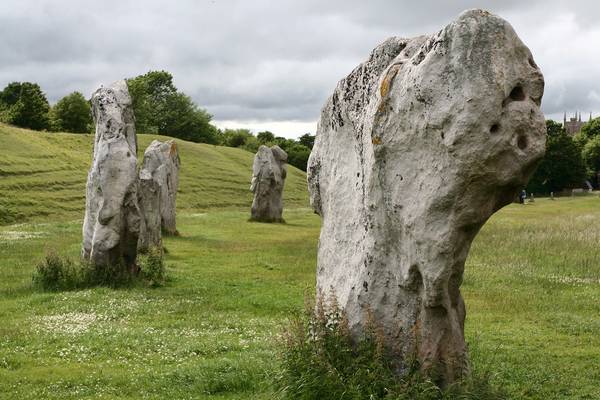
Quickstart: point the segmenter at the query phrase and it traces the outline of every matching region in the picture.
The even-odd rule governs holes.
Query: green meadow
[[[93,151],[93,135],[84,134],[50,133],[35,132],[10,126],[0,123],[0,224],[14,223],[34,219],[76,218],[82,215],[85,205],[85,185]],[[213,209],[240,209],[252,202],[252,194],[249,189],[252,170],[253,154],[237,148],[193,143],[175,139],[182,159],[178,204],[178,211],[193,211]],[[308,207],[305,173],[289,165],[284,200],[289,207]],[[142,160],[144,151],[153,140],[168,140],[173,138],[155,135],[138,135],[138,159]]]
[[[36,264],[50,248],[75,259],[79,256],[86,176],[91,157],[92,136],[37,133],[0,125],[0,366],[0,399],[275,399],[280,396],[274,382],[278,374],[278,335],[288,319],[302,311],[305,294],[314,291],[319,219],[308,207],[304,173],[291,167],[286,185],[284,224],[248,223],[251,195],[248,190],[253,155],[242,150],[178,141],[182,161],[178,222],[179,237],[165,238],[168,281],[158,289],[140,285],[119,289],[100,288],[46,293],[32,286],[32,275]],[[494,215],[475,240],[467,262],[462,290],[467,307],[466,336],[475,370],[491,372],[492,383],[508,390],[512,399],[600,399],[600,197],[590,196],[577,198],[541,199],[524,205],[512,204]],[[139,135],[139,156],[151,140],[161,137]]]

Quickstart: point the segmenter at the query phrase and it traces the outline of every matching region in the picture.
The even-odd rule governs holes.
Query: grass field
[[[35,264],[49,247],[76,259],[80,251],[82,191],[80,182],[84,182],[89,158],[89,137],[48,134],[19,141],[18,135],[35,135],[8,127],[11,137],[7,139],[6,127],[0,127],[0,145],[20,148],[0,147],[0,204],[10,204],[10,213],[31,222],[0,226],[0,399],[81,399],[104,398],[137,399],[272,399],[277,397],[272,382],[278,372],[276,336],[288,317],[302,309],[304,293],[314,288],[319,219],[306,207],[302,172],[294,172],[287,183],[286,224],[247,223],[250,198],[246,191],[251,156],[238,150],[182,143],[183,191],[179,199],[178,228],[182,236],[166,238],[169,281],[161,288],[136,287],[116,290],[101,288],[45,294],[31,287],[31,277]],[[533,204],[508,206],[493,217],[478,235],[467,261],[463,291],[467,307],[466,335],[475,369],[492,371],[492,380],[509,391],[513,399],[600,399],[600,201],[599,197],[554,200],[540,199]],[[209,154],[232,179],[229,183],[210,171]],[[17,162],[28,161],[27,151],[47,157],[28,162],[19,176]],[[228,195],[212,188],[204,179],[232,188]],[[78,146],[88,146],[82,155],[73,150]],[[151,137],[140,136],[143,147]],[[56,211],[53,203],[65,205]]]
[[[46,218],[75,218],[82,215],[85,204],[85,184],[92,157],[93,135],[35,132],[6,125],[0,123],[0,225],[31,220],[42,220]],[[178,209],[182,211],[214,209],[240,209],[246,207],[253,198],[249,189],[252,170],[253,154],[240,149],[177,140],[181,157],[180,188],[178,195]],[[291,207],[306,207],[308,203],[305,173],[289,165],[284,201]],[[166,140],[171,138],[154,135],[138,135],[138,157],[141,161],[144,151],[153,139]]]

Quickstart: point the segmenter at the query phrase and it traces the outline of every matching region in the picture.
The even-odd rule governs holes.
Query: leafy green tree
[[[289,148],[290,148],[297,143],[294,139],[288,139],[284,137],[281,137],[277,136],[276,138],[275,136],[273,143],[278,145],[280,147],[285,151],[287,152]]]
[[[250,152],[255,153],[259,150],[258,149],[262,143],[260,143],[256,136],[251,136],[246,139],[246,140],[243,146],[240,146],[244,149]]]
[[[587,140],[591,140],[592,138],[600,136],[600,117],[598,118],[593,119],[589,122],[584,124],[581,130],[581,135]]]
[[[91,131],[92,119],[90,105],[89,103],[80,92],[74,92],[60,99],[50,110],[51,127],[53,131],[58,131],[78,133],[87,133]]]
[[[275,137],[274,142],[276,144],[284,150],[288,155],[288,163],[302,170],[306,171],[307,164],[311,149],[306,146],[298,141],[293,139],[289,139],[282,137]]]
[[[262,131],[257,134],[257,139],[260,144],[265,144],[274,142],[275,138],[274,134],[272,132],[268,131]]]
[[[213,144],[219,143],[218,129],[209,123],[213,117],[203,109],[199,108],[191,99],[190,97],[182,93],[176,93],[167,97],[164,108],[161,111],[161,117],[158,121],[158,133],[191,141]]]
[[[311,149],[299,141],[292,139],[288,139],[284,137],[276,137],[272,132],[266,131],[261,132],[255,137],[249,129],[226,129],[221,136],[221,142],[224,146],[241,148],[254,153],[260,145],[277,145],[283,149],[288,155],[288,164],[296,167],[302,170],[306,171],[308,159],[310,155]],[[305,142],[310,139],[308,133],[305,137]],[[314,135],[311,139],[314,140]]]
[[[598,171],[600,171],[600,135],[596,135],[589,140],[584,146],[582,152],[582,158],[586,168],[588,176],[595,178]]]
[[[311,135],[308,133],[305,134],[299,137],[298,142],[308,148],[312,150],[314,143],[315,139],[315,135]]]
[[[579,133],[574,136],[573,135],[573,140],[580,152],[582,152],[584,147],[588,140],[580,131]]]
[[[600,170],[599,143],[600,139],[600,118],[596,118],[583,125],[581,132],[574,137],[574,141],[580,151],[586,169],[587,177],[594,183],[596,187],[600,186],[600,180],[598,174]]]
[[[555,121],[547,121],[548,131],[546,146],[546,153],[536,170],[527,187],[528,191],[536,193],[545,193],[556,192],[568,188],[581,186],[585,178],[586,173],[579,148],[572,138],[566,134],[560,125],[560,129],[557,129]]]
[[[215,144],[219,142],[219,130],[211,124],[212,115],[199,107],[192,101],[190,97],[178,91],[174,85],[172,75],[166,71],[149,71],[148,73],[127,80],[129,91],[132,98],[137,130],[142,133],[156,133],[191,141]]]
[[[546,120],[547,136],[551,136],[552,137],[557,136],[562,134],[566,134],[566,132],[562,124],[559,123],[553,120]]]
[[[300,143],[295,143],[295,144],[287,148],[286,152],[288,153],[288,163],[306,172],[308,159],[312,150]]]
[[[170,100],[170,97],[176,94],[177,90],[173,83],[173,79],[171,74],[165,71],[150,71],[147,73],[127,80],[128,87],[132,100],[134,111],[136,118],[136,128],[139,132],[148,133],[159,133],[161,128],[165,129],[164,114],[168,108],[167,104]]]
[[[7,85],[4,90],[0,92],[0,104],[7,106],[13,105],[19,100],[21,92],[22,83],[18,82],[12,82]]]
[[[225,146],[232,147],[241,147],[245,145],[253,136],[250,130],[246,129],[225,129],[222,136],[222,141]]]
[[[49,104],[45,94],[38,84],[29,82],[12,82],[0,94],[0,105],[2,120],[7,123],[26,128],[37,130],[49,129]]]

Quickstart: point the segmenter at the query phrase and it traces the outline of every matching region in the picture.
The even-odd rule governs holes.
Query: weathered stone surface
[[[276,145],[270,148],[261,144],[255,156],[253,166],[253,173],[250,190],[254,193],[253,203],[251,209],[251,220],[267,222],[279,222],[283,221],[282,217],[283,207],[282,197],[285,179],[287,174],[287,153]]]
[[[390,38],[373,50],[369,59],[340,82],[323,109],[308,169],[311,204],[322,218],[317,275],[317,288],[327,295],[332,291],[347,314],[353,333],[360,334],[368,309],[382,328],[389,348],[397,352],[399,360],[416,354],[425,370],[437,369],[442,383],[455,380],[468,369],[464,332],[465,307],[460,291],[465,261],[472,241],[480,228],[493,213],[513,200],[518,190],[524,186],[545,149],[545,126],[540,107],[544,84],[543,77],[529,51],[506,21],[484,11],[471,9],[436,34],[408,39]]]
[[[96,127],[94,150],[92,165],[88,175],[86,194],[86,208],[83,229],[83,242],[82,257],[97,266],[108,265],[116,265],[123,261],[132,269],[135,265],[140,224],[140,215],[137,199],[136,135],[133,111],[131,101],[125,81],[118,81],[109,86],[98,89],[92,96],[92,109]]]
[[[159,189],[160,205],[160,214],[162,230],[168,234],[176,234],[176,199],[179,181],[179,176],[180,160],[177,145],[173,139],[165,142],[154,140],[145,151],[142,169],[148,175],[157,183]],[[139,177],[142,178],[142,172]]]
[[[140,232],[138,244],[138,252],[146,252],[152,247],[162,248],[161,215],[160,203],[161,197],[161,191],[158,182],[154,180],[150,172],[146,169],[142,169],[139,175],[138,198],[139,207],[142,215],[141,222],[142,222]]]

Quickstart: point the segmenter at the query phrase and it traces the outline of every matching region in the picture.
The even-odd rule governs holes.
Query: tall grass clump
[[[115,264],[95,266],[84,260],[74,261],[70,258],[62,256],[54,251],[48,251],[44,257],[36,266],[32,279],[34,286],[46,291],[74,290],[98,286],[112,287],[113,288],[130,286],[140,282],[149,286],[155,287],[163,284],[166,278],[162,249],[152,248],[138,258],[138,265],[133,268],[127,267],[123,261]]]
[[[81,269],[85,271],[85,279],[82,285],[87,287],[100,286],[115,288],[129,286],[134,283],[138,274],[138,268],[129,268],[123,260],[121,260],[114,264],[98,265],[93,265],[83,259],[80,264],[81,265]]]
[[[81,268],[81,265],[75,262],[71,259],[60,255],[54,251],[48,251],[44,257],[36,266],[33,277],[33,284],[41,289],[50,291],[67,290],[73,290],[81,287],[83,283],[87,278],[85,269]]]
[[[166,271],[163,254],[163,249],[155,246],[149,248],[147,252],[138,256],[138,261],[141,276],[150,286],[155,287],[163,285],[166,279]]]
[[[282,399],[307,400],[329,399],[348,400],[415,400],[476,399],[494,400],[507,399],[506,395],[491,385],[487,374],[475,374],[444,389],[439,388],[434,381],[420,372],[418,362],[410,361],[400,369],[396,360],[384,344],[382,331],[370,317],[360,337],[354,338],[351,334],[346,316],[334,299],[326,301],[319,297],[316,302],[307,300],[304,313],[293,319],[283,331],[280,350],[281,369],[275,381]]]

